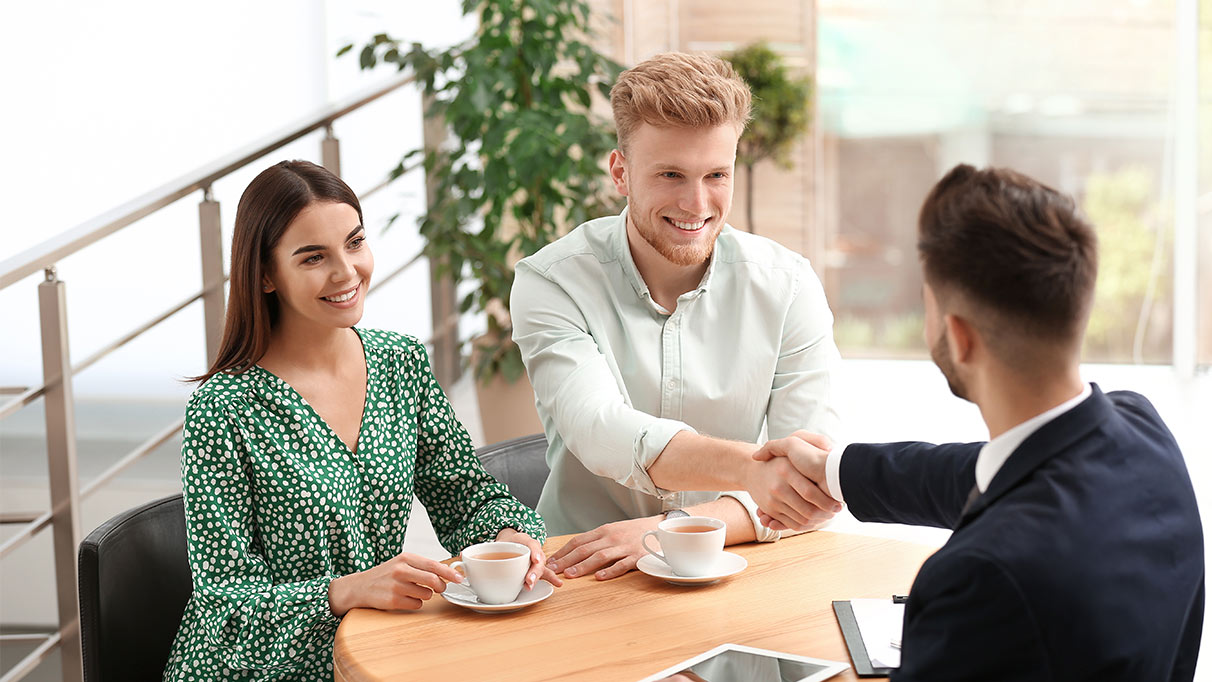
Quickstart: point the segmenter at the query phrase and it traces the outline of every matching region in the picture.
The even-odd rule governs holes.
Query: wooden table
[[[750,562],[744,572],[710,586],[675,586],[637,571],[603,583],[590,578],[569,579],[546,601],[514,613],[482,614],[459,608],[436,596],[419,611],[398,613],[356,609],[347,614],[337,632],[334,651],[335,679],[340,682],[383,680],[560,680],[633,682],[725,642],[729,642],[850,663],[831,605],[833,599],[886,598],[907,592],[918,569],[935,548],[879,538],[819,531],[770,543],[728,547]],[[550,538],[544,549],[550,554],[572,536]],[[834,680],[858,680],[850,669]]]

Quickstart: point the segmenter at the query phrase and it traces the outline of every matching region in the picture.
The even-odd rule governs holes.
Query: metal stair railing
[[[76,553],[80,539],[79,503],[107,482],[181,431],[183,419],[167,425],[82,487],[77,474],[76,439],[72,376],[198,301],[203,303],[208,364],[216,356],[225,316],[223,249],[219,207],[210,190],[216,181],[313,132],[323,129],[321,164],[340,175],[340,144],[333,131],[333,122],[415,81],[414,75],[402,75],[303,117],[282,129],[127,202],[0,263],[0,290],[42,270],[46,279],[38,285],[44,382],[38,386],[0,389],[0,398],[16,395],[0,405],[0,420],[39,399],[44,400],[50,497],[49,511],[0,514],[0,525],[24,524],[0,545],[0,561],[48,527],[52,529],[59,630],[48,635],[7,635],[0,639],[40,641],[35,650],[7,671],[0,682],[14,682],[24,677],[57,649],[61,653],[64,682],[82,681]],[[57,278],[56,262],[195,192],[201,192],[199,215],[202,286],[199,291],[142,324],[74,366],[70,361],[65,283]],[[437,277],[431,267],[431,315],[433,322],[434,369],[442,386],[447,386],[459,376],[458,314],[453,305],[454,290],[448,277]],[[442,122],[427,118],[422,131],[425,149],[435,149],[446,134]],[[422,165],[418,162],[358,195],[363,200]],[[369,295],[425,257],[420,252],[375,284]],[[436,184],[427,176],[428,200]],[[429,112],[430,100],[425,99],[421,108]]]

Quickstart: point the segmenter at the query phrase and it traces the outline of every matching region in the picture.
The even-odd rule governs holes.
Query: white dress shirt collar
[[[1013,452],[1032,434],[1044,425],[1077,406],[1093,393],[1089,383],[1083,385],[1083,390],[1075,397],[1009,429],[984,445],[978,456],[975,472],[976,484],[982,494],[987,490],[992,480]]]

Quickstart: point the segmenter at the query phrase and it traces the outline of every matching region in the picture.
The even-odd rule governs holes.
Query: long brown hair
[[[245,190],[237,207],[231,251],[231,275],[224,330],[216,359],[205,374],[186,379],[191,382],[203,382],[219,372],[238,374],[250,368],[264,355],[268,347],[272,328],[278,321],[279,307],[276,293],[262,291],[264,276],[269,272],[271,254],[289,225],[305,207],[317,202],[345,203],[355,209],[361,223],[362,213],[357,196],[341,179],[323,167],[307,161],[295,160],[277,163],[260,173]]]

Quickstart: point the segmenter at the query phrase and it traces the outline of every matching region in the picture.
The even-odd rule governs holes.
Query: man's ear
[[[948,336],[950,356],[953,366],[967,365],[971,362],[976,345],[980,342],[976,329],[971,323],[962,317],[949,313],[944,316],[944,333]]]
[[[627,178],[627,173],[625,167],[625,158],[620,150],[616,149],[610,153],[608,164],[610,176],[617,192],[623,196],[628,196]]]

